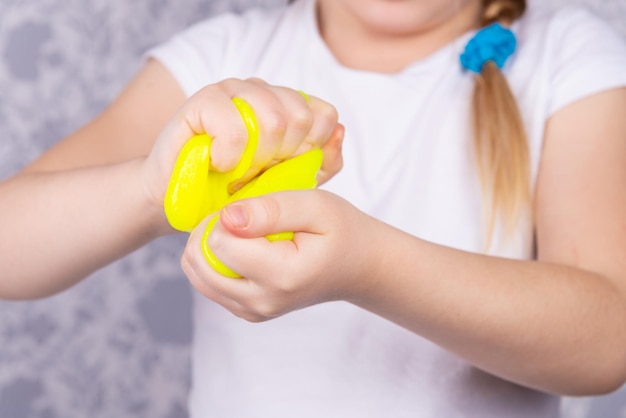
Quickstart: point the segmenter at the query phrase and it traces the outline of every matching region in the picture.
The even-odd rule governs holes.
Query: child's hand
[[[217,273],[207,264],[200,249],[206,220],[192,233],[182,260],[183,269],[195,288],[206,297],[222,305],[236,315],[255,322],[270,319],[300,308],[331,300],[345,300],[356,301],[368,288],[367,276],[376,268],[376,246],[384,244],[372,239],[383,224],[361,212],[336,195],[319,190],[281,192],[236,202],[224,208],[208,242],[215,255],[225,264],[244,276],[238,279],[228,278]],[[287,230],[297,231],[293,241],[270,242],[264,237],[268,234]]]
[[[259,125],[259,143],[250,169],[233,189],[238,188],[265,168],[313,148],[322,148],[324,152],[324,162],[318,179],[321,184],[342,168],[341,145],[343,137],[343,127],[338,124],[338,115],[333,106],[313,96],[308,97],[308,102],[302,94],[289,88],[272,86],[258,79],[243,80],[229,79],[206,87],[190,98],[161,133],[144,165],[143,174],[147,190],[151,197],[158,205],[162,205],[168,182],[177,157],[185,142],[195,134],[206,133],[212,137],[211,160],[212,169],[223,172],[232,170],[237,164],[247,143],[247,132],[241,116],[231,100],[237,96],[252,106]]]

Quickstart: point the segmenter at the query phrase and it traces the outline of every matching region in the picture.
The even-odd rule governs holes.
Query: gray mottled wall
[[[186,397],[189,386],[189,349],[191,342],[190,289],[180,271],[178,261],[185,237],[174,237],[159,240],[97,273],[79,285],[59,295],[40,301],[14,303],[0,301],[0,418],[118,418],[123,417],[186,418]],[[227,9],[239,9],[256,4],[279,4],[284,0],[146,0],[135,2],[115,2],[100,0],[0,0],[0,179],[12,174],[52,144],[91,118],[107,104],[140,66],[142,51],[192,22]],[[626,418],[626,394],[618,393],[604,398],[565,400],[564,416],[568,418]],[[589,4],[626,34],[626,0],[586,0]],[[554,6],[575,2],[571,0],[550,0]]]

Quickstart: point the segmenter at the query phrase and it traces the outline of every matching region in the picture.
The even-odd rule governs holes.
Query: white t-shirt
[[[381,74],[347,68],[339,64],[323,42],[317,30],[313,0],[299,0],[287,8],[248,11],[242,15],[228,14],[200,23],[149,52],[170,70],[188,96],[204,86],[229,77],[260,77],[270,83],[291,86],[334,103],[346,128],[343,170],[323,187],[344,197],[365,212],[420,238],[468,251],[481,252],[485,246],[479,181],[473,159],[469,114],[473,75],[461,70],[458,57],[472,33],[468,33],[428,57],[395,74]],[[558,416],[558,399],[490,376],[419,336],[343,301],[317,305],[259,325],[240,320],[219,306],[198,296],[195,302],[195,333],[193,357],[193,387],[190,402],[191,417],[256,418],[356,417],[537,418]],[[518,38],[518,49],[504,70],[520,106],[528,130],[533,178],[537,174],[546,120],[557,110],[578,99],[608,89],[626,85],[626,46],[620,37],[587,11],[567,7],[552,14],[533,7],[513,28]],[[532,227],[521,224],[513,241],[496,240],[492,254],[523,259],[532,258]]]

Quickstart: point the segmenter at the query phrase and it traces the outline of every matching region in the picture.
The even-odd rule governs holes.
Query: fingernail
[[[343,147],[344,137],[345,136],[342,136],[338,139],[337,144],[337,148],[340,152],[341,151]]]
[[[235,204],[224,207],[222,214],[234,228],[238,229],[242,229],[246,228],[249,224],[249,217],[247,212],[242,205]]]

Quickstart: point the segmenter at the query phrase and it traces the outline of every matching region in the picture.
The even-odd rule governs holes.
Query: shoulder
[[[238,12],[233,11],[214,16],[199,22],[189,29],[193,30],[205,31],[217,34],[245,34],[253,32],[258,29],[263,30],[270,29],[275,26],[288,15],[292,7],[284,5],[285,6],[265,7],[254,7]]]
[[[260,42],[273,33],[274,29],[294,13],[289,13],[290,8],[286,7],[261,8],[256,7],[240,12],[230,12],[211,17],[195,24],[173,37],[171,41],[176,41],[194,44],[202,50],[218,47],[225,47],[229,44],[254,40]]]
[[[527,14],[515,25],[514,29],[519,40],[520,54],[531,52],[544,54],[543,59],[552,59],[557,61],[571,55],[585,56],[598,58],[619,55],[619,61],[626,64],[626,39],[613,26],[589,9],[582,6],[568,6],[557,8],[550,8],[540,3],[536,6],[529,8]]]
[[[199,22],[173,37],[168,41],[150,50],[146,55],[160,61],[173,75],[188,96],[194,93],[205,85],[230,77],[245,78],[254,76],[254,71],[265,58],[268,50],[283,49],[292,44],[297,34],[303,30],[302,22],[311,18],[313,0],[298,0],[292,4],[275,7],[251,8],[239,13],[232,12],[219,15]]]
[[[550,32],[555,34],[562,33],[566,33],[575,36],[584,35],[586,30],[598,30],[611,37],[620,36],[615,28],[606,20],[601,17],[591,9],[582,5],[569,5],[556,8],[540,3],[533,3],[524,16],[516,25],[518,25],[521,36],[527,36],[534,31]]]
[[[601,52],[608,50],[614,53],[621,53],[626,57],[626,44],[624,36],[620,33],[611,24],[589,9],[582,6],[567,6],[555,9],[540,5],[536,7],[531,7],[523,18],[513,26],[519,41],[520,52],[540,46],[540,50],[558,54],[560,50],[565,53],[582,48],[581,53],[592,53],[591,49],[597,49]]]
[[[513,29],[518,39],[518,49],[510,69],[511,79],[522,96],[540,97],[545,104],[548,116],[566,105],[584,97],[609,89],[626,86],[626,40],[614,27],[587,8],[579,6],[567,6],[556,9],[543,6],[537,2],[535,7],[531,7],[522,19],[514,25]]]

